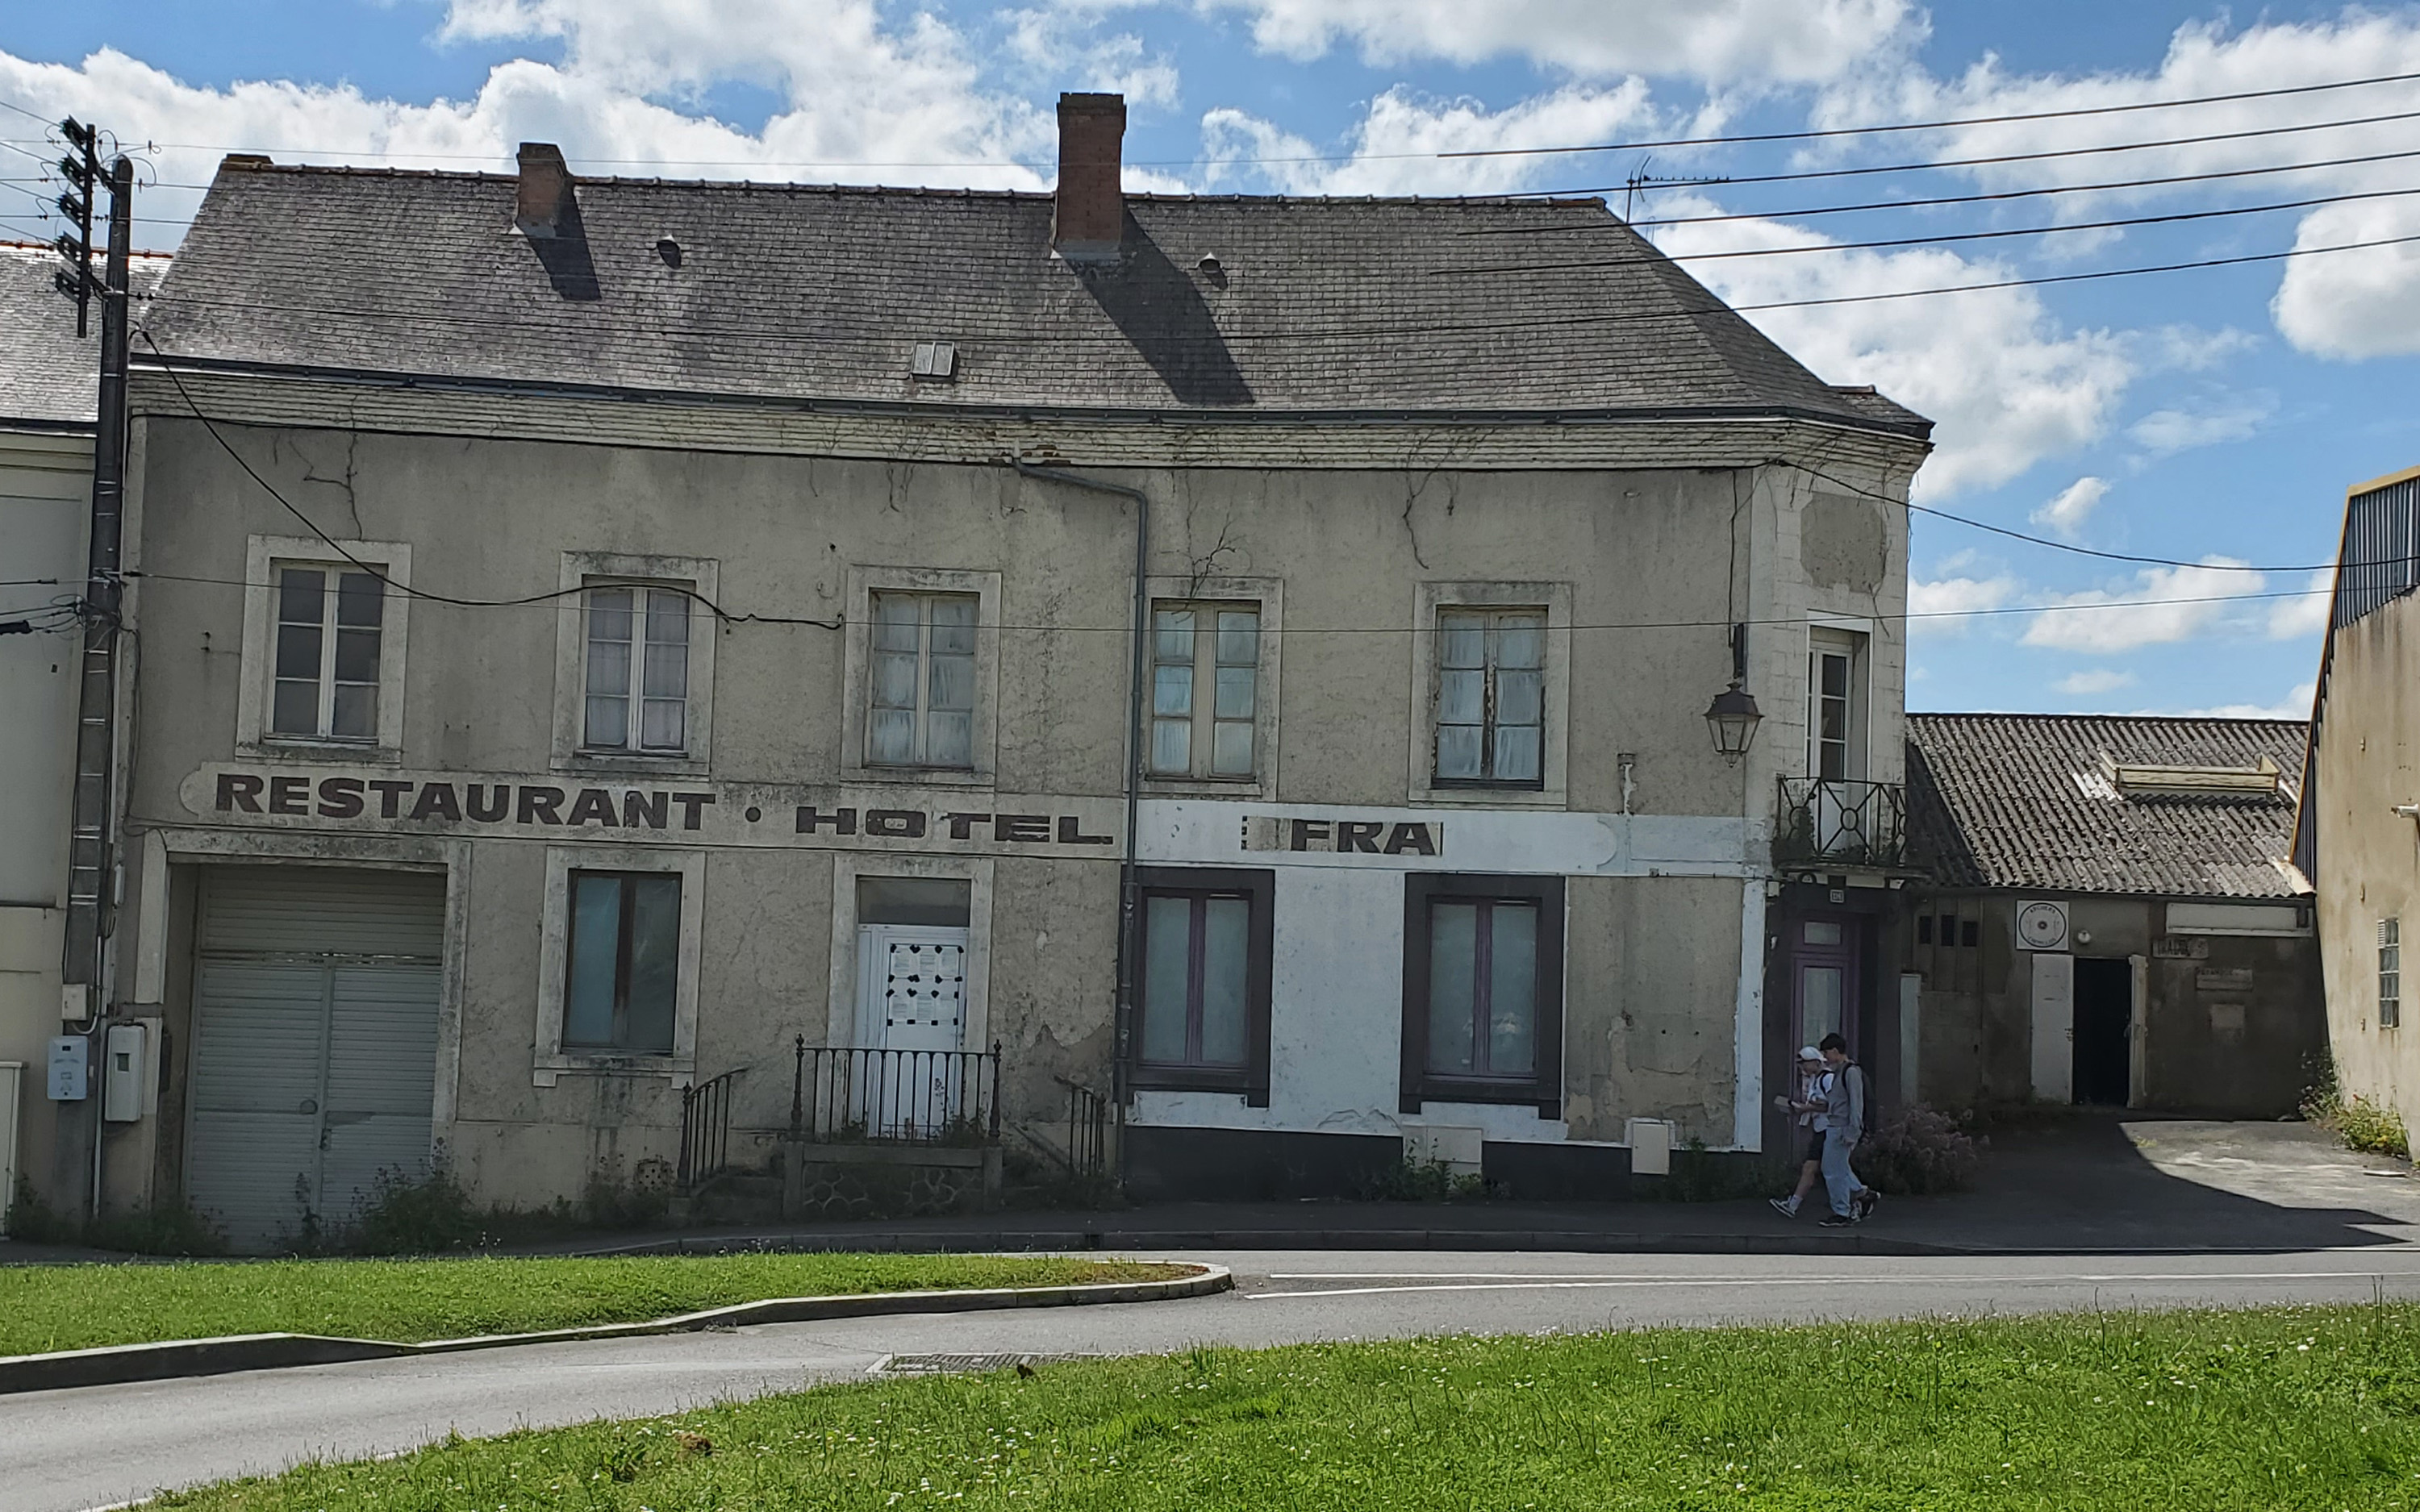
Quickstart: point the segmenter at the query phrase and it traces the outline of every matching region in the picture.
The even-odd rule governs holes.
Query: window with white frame
[[[373,743],[379,738],[385,584],[378,575],[352,564],[277,563],[273,571],[275,620],[272,647],[272,678],[267,733],[271,738]]]
[[[2399,1026],[2400,969],[2399,918],[2381,918],[2378,925],[2378,1024],[2382,1028]]]
[[[865,758],[866,765],[969,770],[973,769],[979,595],[968,594],[875,591],[870,597],[871,636]]]
[[[1259,694],[1260,606],[1249,602],[1160,602],[1154,606],[1152,717],[1147,770],[1155,777],[1249,779],[1256,772],[1255,733]]]
[[[1433,778],[1438,786],[1541,786],[1545,736],[1544,691],[1547,611],[1542,607],[1465,607],[1438,609]]]
[[[1864,636],[1854,632],[1820,627],[1810,632],[1807,692],[1808,776],[1823,780],[1861,780],[1866,775]]]
[[[583,597],[584,666],[582,749],[678,756],[687,752],[691,594],[680,589],[635,584],[597,584],[586,589]]]

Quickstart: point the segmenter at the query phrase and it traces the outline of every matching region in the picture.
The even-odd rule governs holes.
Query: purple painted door
[[[1857,919],[1852,915],[1814,915],[1793,922],[1792,1033],[1792,1047],[1818,1043],[1823,1036],[1837,1032],[1845,1037],[1854,1053],[1857,1041],[1855,1017],[1858,991]]]

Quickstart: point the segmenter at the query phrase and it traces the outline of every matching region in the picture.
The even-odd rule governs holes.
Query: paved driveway
[[[892,1355],[1165,1351],[1205,1341],[1245,1346],[1458,1332],[1502,1334],[1631,1326],[2259,1303],[2420,1299],[2420,1247],[2242,1256],[1885,1257],[1631,1256],[1352,1251],[1226,1253],[1193,1257],[1233,1266],[1241,1283],[1233,1294],[1173,1303],[1041,1312],[911,1316],[471,1353],[0,1397],[0,1481],[9,1512],[80,1512],[174,1486],[283,1468],[307,1457],[351,1458],[407,1449],[444,1435],[665,1412],[696,1404],[866,1377]]]

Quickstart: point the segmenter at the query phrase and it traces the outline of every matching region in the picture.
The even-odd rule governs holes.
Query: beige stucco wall
[[[15,1168],[47,1202],[59,1203],[79,1196],[54,1171],[54,1106],[46,1098],[47,1041],[61,1031],[61,967],[80,640],[72,625],[68,632],[0,637],[0,1062],[19,1062]],[[0,609],[28,609],[61,595],[78,597],[85,568],[91,451],[89,438],[0,431],[0,532],[10,579],[52,579],[55,586],[27,582],[1,590]],[[16,1194],[0,1189],[0,1209]]]
[[[1616,753],[1636,753],[1634,812],[1763,823],[1777,773],[1803,771],[1806,616],[1872,617],[1870,775],[1900,777],[1905,515],[1834,491],[1807,526],[1808,479],[1789,470],[1473,471],[1369,469],[1194,468],[1093,471],[1150,493],[1156,577],[1281,579],[1285,635],[1267,801],[1402,807],[1425,726],[1416,727],[1412,634],[1421,583],[1510,581],[1567,584],[1571,621],[1567,810],[1603,815],[1625,805]],[[852,570],[908,566],[1000,574],[996,791],[1112,802],[1121,793],[1133,528],[1124,500],[1021,476],[1010,468],[222,425],[242,455],[320,529],[342,539],[409,542],[414,587],[459,598],[509,598],[555,591],[565,551],[686,556],[718,563],[718,601],[732,613],[828,619],[845,613]],[[240,855],[252,833],[191,805],[189,778],[235,751],[247,536],[308,533],[189,420],[143,420],[137,488],[144,661],[124,939],[172,950],[165,924],[144,932],[145,866],[144,833],[214,831]],[[1733,1127],[1743,882],[1639,875],[1575,879],[1570,894],[1566,1083],[1574,1138],[1617,1138],[1626,1115],[1673,1116],[1715,1144]],[[456,846],[466,924],[458,983],[458,1078],[441,1136],[475,1191],[500,1200],[542,1201],[671,1153],[679,1101],[666,1078],[566,1075],[532,1085],[545,847],[525,838],[474,838]],[[738,1121],[767,1128],[787,1118],[791,1037],[820,1041],[830,1019],[836,852],[718,848],[707,858],[696,1044],[699,1075],[746,1064]],[[1053,1072],[1107,1082],[1117,871],[1111,847],[1079,860],[1001,855],[991,888],[987,1037],[1002,1043],[1011,1118],[1064,1113]],[[548,778],[556,702],[558,604],[466,609],[421,599],[411,605],[401,769]],[[830,785],[844,781],[845,634],[812,625],[740,623],[716,631],[709,770],[694,782]],[[1730,766],[1712,757],[1701,711],[1730,672],[1724,620],[1765,621],[1750,632],[1751,685],[1768,717],[1749,761]],[[906,783],[901,804],[985,808],[981,794]],[[1880,491],[1905,480],[1835,458],[1825,471]],[[1802,548],[1821,558],[1815,581],[1797,571]]]
[[[2420,929],[2420,825],[2391,810],[2420,802],[2420,595],[2405,594],[2334,633],[2332,666],[2318,754],[2318,903],[2331,1046],[2343,1088],[2397,1109],[2409,1128],[2420,1129],[2420,975],[2413,969]],[[2377,924],[2383,918],[2401,918],[2405,960],[2402,1026],[2384,1030],[2377,1025]]]

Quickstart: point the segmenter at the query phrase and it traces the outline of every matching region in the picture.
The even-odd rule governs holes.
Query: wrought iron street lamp
[[[1704,715],[1717,753],[1735,763],[1748,750],[1762,716],[1752,695],[1745,691],[1741,680],[1735,678],[1728,688],[1715,696]]]

